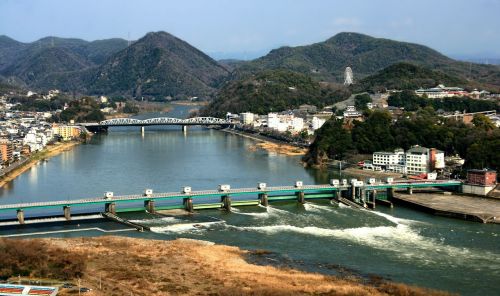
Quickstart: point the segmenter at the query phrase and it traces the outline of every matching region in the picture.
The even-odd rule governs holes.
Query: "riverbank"
[[[229,129],[222,129],[221,131],[258,141],[258,143],[249,147],[249,151],[255,151],[259,149],[262,149],[267,151],[289,156],[302,156],[307,153],[307,149],[305,148],[286,143],[259,135],[251,134],[240,131]]]
[[[81,143],[76,141],[72,141],[70,142],[59,142],[53,145],[49,145],[43,150],[39,152],[34,154],[24,163],[18,167],[6,174],[0,178],[0,187],[2,187],[16,178],[32,167],[36,165],[39,161],[50,158],[57,155],[61,153],[72,149],[72,148],[77,145]]]
[[[391,282],[378,278],[366,283],[360,279],[350,276],[344,278],[300,271],[294,269],[248,263],[249,256],[266,257],[269,253],[263,250],[249,251],[230,246],[214,244],[210,242],[187,239],[178,239],[174,241],[162,241],[108,236],[104,237],[65,239],[34,239],[28,241],[39,247],[38,256],[59,252],[64,254],[68,262],[85,257],[85,265],[82,269],[81,286],[93,289],[85,294],[90,296],[113,295],[233,295],[413,295],[448,295],[445,293]],[[78,293],[76,288],[61,289],[58,295],[63,296]],[[78,279],[67,280],[76,284]]]
[[[178,101],[173,101],[170,103],[174,105],[189,106],[205,106],[209,104],[209,102],[207,101],[192,101],[184,100],[180,100]]]
[[[412,194],[398,194],[393,197],[393,201],[400,204],[426,212],[436,215],[484,223],[493,223],[500,224],[500,201],[492,198],[487,198],[461,195],[446,193],[448,194],[438,193],[414,193]]]

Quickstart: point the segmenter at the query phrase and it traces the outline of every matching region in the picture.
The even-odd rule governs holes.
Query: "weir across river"
[[[0,205],[0,213],[5,212],[16,211],[19,224],[24,224],[26,218],[31,214],[36,215],[37,210],[60,208],[64,214],[65,220],[71,220],[71,207],[98,206],[106,213],[114,214],[118,212],[145,211],[152,213],[159,210],[184,209],[190,212],[195,210],[221,208],[230,211],[232,206],[241,206],[258,205],[267,206],[270,201],[286,201],[295,200],[300,203],[305,203],[306,200],[323,199],[336,200],[355,207],[374,207],[378,193],[385,191],[388,198],[392,197],[395,191],[405,191],[411,194],[414,189],[428,189],[439,188],[451,191],[459,191],[463,182],[452,180],[439,180],[411,181],[407,180],[384,182],[378,182],[373,179],[366,183],[352,179],[349,184],[347,180],[332,180],[331,184],[325,185],[304,185],[299,181],[293,186],[267,187],[264,183],[260,183],[256,188],[244,188],[232,189],[227,185],[221,185],[219,190],[191,191],[191,187],[184,187],[183,192],[155,193],[151,190],[145,190],[144,194],[134,195],[114,196],[109,192],[103,197],[81,199],[11,204]],[[137,208],[137,203],[144,205]]]

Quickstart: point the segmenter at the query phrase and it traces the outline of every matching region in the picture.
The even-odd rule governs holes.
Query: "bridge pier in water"
[[[408,187],[407,190],[407,194],[412,195],[413,193],[413,188],[412,187]]]
[[[338,189],[334,191],[333,195],[333,199],[336,199],[334,200],[339,201],[341,196],[341,191],[342,190]]]
[[[105,212],[107,213],[116,214],[116,203],[112,202],[108,203],[106,203],[105,206]]]
[[[144,206],[147,212],[151,213],[155,213],[155,204],[153,200],[148,200],[144,201]]]
[[[231,197],[229,195],[225,195],[221,197],[222,206],[223,208],[228,211],[231,211]]]
[[[69,206],[64,206],[63,209],[64,216],[67,221],[70,221],[71,219],[71,207]]]
[[[143,134],[144,136],[145,130],[145,126],[141,126],[141,134]]]
[[[394,190],[395,192],[394,188],[390,187],[392,188],[387,188],[387,198],[390,202],[394,197]]]
[[[185,135],[187,132],[187,125],[182,125],[182,131]]]
[[[259,195],[259,201],[260,205],[265,206],[263,207],[267,207],[269,203],[268,198],[268,197],[267,193],[262,193],[260,194]]]
[[[301,204],[305,204],[305,195],[303,191],[300,191],[296,193],[297,197],[297,202]]]
[[[193,208],[193,202],[192,198],[188,197],[190,198],[184,198],[183,201],[184,206],[185,210],[191,213],[194,211]]]
[[[25,224],[24,213],[25,212],[21,209],[18,209],[17,212],[17,218],[20,224]]]

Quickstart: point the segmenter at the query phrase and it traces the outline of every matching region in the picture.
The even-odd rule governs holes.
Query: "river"
[[[145,238],[168,239],[183,237],[200,239],[252,249],[265,249],[275,252],[279,258],[298,268],[336,274],[346,269],[362,275],[375,274],[392,280],[469,295],[498,295],[500,278],[500,229],[498,225],[482,224],[433,216],[401,207],[390,209],[379,206],[375,212],[355,210],[321,201],[298,205],[292,202],[273,203],[269,209],[254,207],[239,208],[231,213],[215,210],[202,211],[201,215],[219,218],[225,222],[209,224],[204,227],[178,227],[172,218],[144,222],[145,215],[127,213],[128,218],[151,224],[153,232],[120,232],[119,234]],[[183,134],[180,127],[147,127],[144,135],[136,128],[112,128],[107,135],[97,135],[90,142],[41,163],[20,176],[0,190],[0,204],[69,199],[100,196],[106,191],[112,191],[116,194],[133,194],[151,188],[158,192],[178,191],[183,186],[190,186],[194,189],[215,189],[219,183],[227,183],[234,187],[252,187],[261,181],[271,185],[291,185],[296,180],[302,180],[305,184],[324,183],[335,174],[302,168],[299,157],[285,156],[261,150],[251,149],[255,141],[218,131],[199,128],[189,128],[187,134]],[[91,230],[71,233],[47,234],[42,236],[68,237],[102,235],[100,231]],[[184,117],[190,107],[177,106],[171,113],[160,116]],[[111,223],[88,222],[87,226],[114,229]],[[45,226],[37,231],[69,229],[76,226]]]

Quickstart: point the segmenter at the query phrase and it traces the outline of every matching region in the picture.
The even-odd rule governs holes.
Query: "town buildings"
[[[0,139],[0,159],[2,163],[2,165],[9,163],[13,161],[13,146],[12,142],[6,139]]]
[[[467,178],[466,182],[462,185],[462,192],[465,193],[479,195],[486,195],[492,191],[496,187],[497,173],[496,171],[488,169],[484,169],[480,170],[475,169],[467,171]]]
[[[433,148],[427,148],[416,145],[412,147],[406,152],[402,149],[397,149],[392,152],[373,152],[373,167],[380,167],[388,171],[396,172],[404,174],[415,175],[425,174],[444,169],[445,165],[444,156],[444,152]]]
[[[315,130],[319,129],[328,120],[324,117],[330,118],[333,114],[332,112],[321,113],[316,113],[310,114],[309,111],[316,110],[316,107],[308,105],[304,105],[296,110],[291,110],[280,113],[271,112],[266,115],[261,115],[248,112],[237,114],[228,113],[225,118],[234,123],[250,126],[255,129],[264,128],[274,130],[280,133],[290,133],[293,135],[297,134],[303,131],[307,131],[309,134],[313,134]]]
[[[467,96],[469,93],[463,89],[459,87],[448,87],[441,84],[433,88],[425,89],[421,88],[415,91],[415,93],[419,96],[427,96],[425,97],[430,98],[434,99],[437,98],[456,97],[460,97]]]
[[[59,136],[60,136],[63,141],[66,141],[78,138],[80,136],[81,132],[81,131],[80,127],[76,126],[66,125],[54,125],[52,128],[54,135]]]
[[[403,149],[397,149],[392,152],[373,152],[373,160],[372,162],[374,166],[378,166],[382,167],[386,170],[401,173],[406,173],[405,158],[405,153]]]

